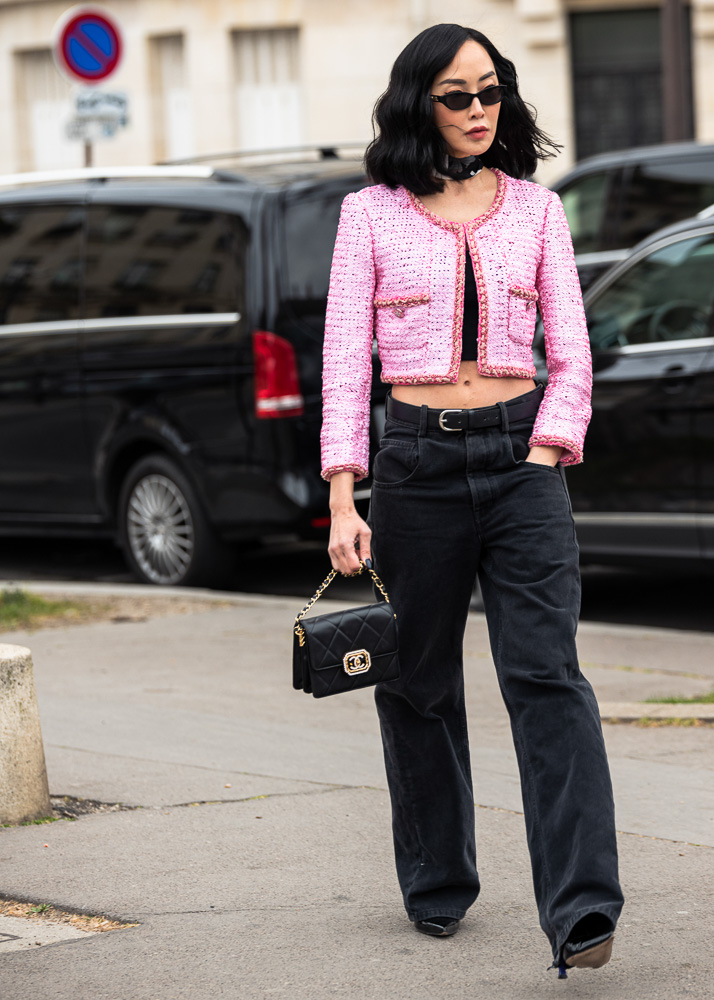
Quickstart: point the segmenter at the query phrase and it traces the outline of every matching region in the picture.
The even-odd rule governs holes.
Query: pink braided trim
[[[329,481],[331,477],[337,473],[347,471],[355,473],[355,482],[367,477],[367,470],[360,466],[348,464],[328,467],[321,472],[321,476],[324,480]]]
[[[458,380],[458,373],[460,365],[465,283],[465,240],[463,236],[459,239],[457,247],[455,301],[452,328],[452,353],[450,366],[447,375],[449,381],[454,382]]]
[[[579,444],[573,442],[568,440],[541,434],[542,435],[532,435],[528,442],[529,447],[540,446],[560,446],[566,450],[559,460],[559,465],[572,465],[581,463],[583,460],[583,451]]]
[[[458,378],[450,375],[436,374],[427,374],[415,376],[398,376],[380,377],[381,381],[388,384],[398,384],[413,385],[427,383],[454,383]],[[509,376],[527,379],[535,378],[537,374],[535,367],[531,370],[520,368],[496,365],[482,367],[479,361],[478,370],[480,374],[496,377]]]
[[[497,190],[493,201],[487,212],[466,223],[456,222],[442,218],[425,206],[409,189],[404,188],[410,200],[415,209],[435,224],[456,233],[460,232],[463,226],[475,228],[483,224],[499,211],[503,203],[506,191],[507,177],[499,168],[490,168],[497,178]]]
[[[525,286],[513,285],[509,290],[512,295],[534,302],[538,300],[539,294],[536,289]]]
[[[396,384],[413,385],[429,383],[452,383],[457,380],[449,375],[437,374],[430,375],[426,374],[416,376],[392,376],[388,377],[380,376],[380,380],[387,384]]]
[[[496,377],[510,376],[520,378],[526,378],[533,379],[538,375],[535,366],[529,367],[516,367],[512,366],[479,364],[478,369],[479,373],[484,375]]]
[[[464,224],[447,220],[437,215],[425,206],[411,190],[405,189],[409,199],[416,210],[432,222],[439,225],[448,230],[458,233]]]
[[[429,302],[431,297],[427,292],[405,297],[395,296],[376,296],[374,299],[374,304],[376,307],[387,306],[407,306],[421,304]]]
[[[478,246],[475,239],[470,247],[477,290],[478,308],[479,312],[478,321],[477,351],[478,357],[477,370],[482,374],[496,374],[495,369],[490,372],[487,360],[488,323],[488,295],[483,273],[482,262]]]

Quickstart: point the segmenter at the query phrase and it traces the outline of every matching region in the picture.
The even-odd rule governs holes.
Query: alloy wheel
[[[126,512],[126,526],[128,539],[133,556],[146,577],[156,584],[173,585],[181,582],[189,570],[195,547],[195,529],[189,506],[183,493],[171,479],[159,474],[144,475],[137,481],[129,495]]]

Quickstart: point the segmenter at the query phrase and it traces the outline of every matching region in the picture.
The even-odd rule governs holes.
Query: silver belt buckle
[[[452,432],[459,432],[463,430],[463,428],[452,428],[445,426],[444,421],[445,414],[452,412],[461,412],[461,409],[446,409],[441,411],[438,418],[438,422],[440,427],[443,431]]]

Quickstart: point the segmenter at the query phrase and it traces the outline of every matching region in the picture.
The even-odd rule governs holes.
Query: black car
[[[688,142],[622,150],[596,156],[581,161],[553,186],[562,199],[573,239],[581,285],[585,289],[612,264],[625,259],[632,248],[651,233],[665,226],[693,216],[714,203],[714,145]]]
[[[585,442],[585,462],[566,471],[583,562],[633,564],[665,560],[701,567],[711,566],[714,558],[714,212],[662,229],[638,245],[625,260],[599,279],[584,296],[593,360],[593,414]],[[538,357],[539,374],[546,375],[542,358]]]
[[[327,485],[320,479],[321,351],[330,265],[341,203],[346,193],[367,183],[360,165],[327,151],[305,154],[302,162],[263,164],[233,172],[200,165],[68,172],[0,179],[0,534],[70,534],[117,537],[139,579],[156,584],[216,583],[228,566],[232,542],[285,532],[307,534],[328,524]],[[385,395],[375,367],[375,398]],[[364,506],[368,488],[357,493]]]

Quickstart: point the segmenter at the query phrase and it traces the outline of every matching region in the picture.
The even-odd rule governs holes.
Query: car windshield
[[[571,233],[575,252],[579,254],[599,251],[604,249],[603,234],[605,218],[605,207],[609,188],[610,174],[602,172],[577,179],[559,193],[562,200]]]
[[[677,240],[651,252],[631,266],[589,304],[587,311],[588,328],[593,349],[606,349],[612,347],[697,338],[712,335],[712,307],[714,299],[714,232]]]

